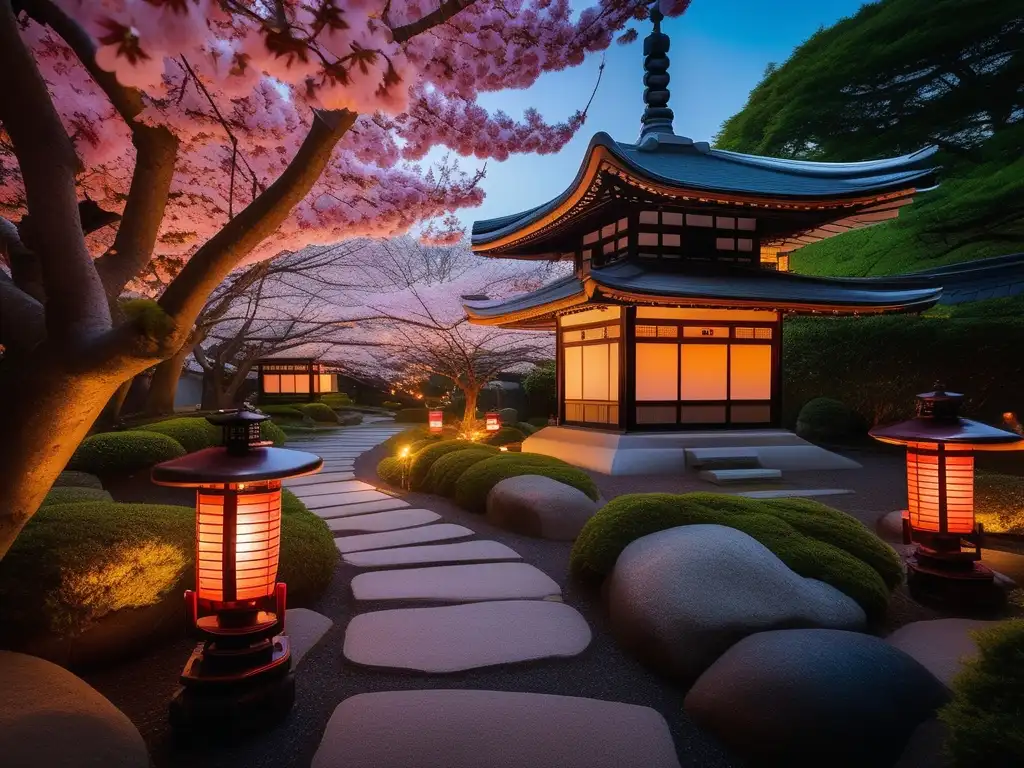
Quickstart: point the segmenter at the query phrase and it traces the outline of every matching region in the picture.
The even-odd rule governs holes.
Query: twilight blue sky
[[[782,63],[795,48],[816,30],[857,12],[864,0],[695,0],[683,17],[663,21],[663,28],[671,37],[671,106],[675,113],[675,133],[711,142],[723,121],[742,108],[751,89],[758,83],[768,62]],[[636,141],[642,109],[642,41],[650,29],[649,21],[639,25],[640,38],[626,47],[613,43],[606,53],[606,69],[583,129],[556,155],[513,155],[504,163],[489,161],[482,185],[487,197],[480,207],[458,212],[464,223],[518,212],[538,205],[563,191],[574,177],[592,134],[603,130],[619,141]],[[601,54],[591,55],[580,67],[543,76],[530,90],[484,94],[479,103],[489,110],[502,109],[517,119],[526,107],[536,106],[548,121],[562,120],[585,105],[596,81]],[[470,169],[480,165],[472,158],[459,158],[463,168]],[[573,0],[577,10],[591,4],[585,0]]]

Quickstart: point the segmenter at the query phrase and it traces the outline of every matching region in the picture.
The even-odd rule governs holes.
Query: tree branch
[[[443,0],[437,9],[415,21],[392,29],[392,37],[395,43],[401,44],[426,31],[447,21],[462,10],[473,4],[477,0]]]

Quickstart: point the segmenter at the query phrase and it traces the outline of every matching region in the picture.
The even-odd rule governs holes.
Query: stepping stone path
[[[354,479],[354,460],[404,428],[389,422],[377,422],[288,445],[324,457],[323,472],[284,483],[333,531],[345,565],[366,570],[351,577],[354,615],[345,629],[343,653],[349,664],[422,675],[441,675],[486,667],[571,658],[585,651],[592,637],[583,615],[561,601],[561,587],[547,574],[522,560],[515,550],[499,542],[476,539],[472,529],[444,521],[432,510],[412,507],[395,490]],[[353,695],[335,709],[312,764],[319,768],[680,768],[665,719],[653,709],[623,703],[532,693],[468,690],[415,690]],[[451,605],[358,611],[370,601],[426,601]]]

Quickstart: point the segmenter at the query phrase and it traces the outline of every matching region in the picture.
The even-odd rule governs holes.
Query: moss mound
[[[403,477],[407,460],[397,457],[386,457],[378,463],[376,470],[379,478],[390,485],[400,488],[403,488]]]
[[[799,412],[795,430],[798,435],[812,441],[842,441],[860,438],[866,434],[868,426],[865,419],[852,409],[839,401],[824,396],[808,401]]]
[[[322,402],[312,402],[297,406],[303,414],[319,423],[338,424],[338,416],[331,407]]]
[[[289,420],[306,420],[306,416],[301,409],[300,405],[278,404],[267,404],[259,406],[260,411],[271,416]]]
[[[415,490],[426,490],[425,483],[428,473],[435,462],[443,456],[453,452],[473,447],[475,443],[465,440],[440,440],[429,444],[419,449],[411,459],[410,474],[410,489]]]
[[[975,634],[979,650],[977,658],[969,662],[952,683],[953,698],[938,715],[950,731],[946,746],[955,768],[998,768],[1024,765],[1024,723],[1019,716],[1024,709],[1024,620],[1019,619],[1005,622]]]
[[[496,447],[477,444],[473,447],[451,452],[437,459],[428,472],[423,484],[424,490],[448,497],[454,497],[456,490],[457,484],[463,473],[475,464],[498,455],[498,451]]]
[[[333,409],[341,408],[353,405],[352,399],[345,393],[323,393],[320,397],[320,402]]]
[[[522,431],[514,427],[504,426],[487,439],[487,443],[491,445],[500,446],[522,442],[526,436]]]
[[[99,478],[86,472],[66,470],[60,473],[53,485],[53,488],[64,487],[74,487],[102,489],[102,484]]]
[[[503,408],[498,411],[502,425],[513,425],[519,421],[519,412],[514,408]]]
[[[202,417],[181,417],[145,425],[137,428],[142,431],[166,435],[177,441],[189,453],[220,444],[221,440],[221,429],[211,423]]]
[[[50,490],[42,502],[41,507],[65,504],[95,501],[105,501],[112,502],[113,498],[106,490],[84,487],[55,487]]]
[[[487,494],[499,482],[507,478],[522,475],[542,475],[572,486],[582,491],[595,501],[598,497],[598,490],[592,479],[583,471],[558,459],[539,454],[523,453],[510,453],[494,456],[467,469],[457,481],[454,499],[458,505],[472,512],[482,513],[486,511]]]
[[[157,463],[185,455],[186,451],[179,442],[166,435],[140,430],[100,433],[87,438],[79,445],[68,464],[69,469],[87,472],[99,476],[130,473],[145,469]]]
[[[273,445],[277,447],[283,447],[288,438],[288,434],[270,419],[261,423],[260,427],[261,439],[267,441],[272,441]]]
[[[401,432],[391,436],[380,445],[390,455],[397,454],[402,447],[409,446],[418,441],[430,437],[429,428],[425,426],[421,427],[413,427],[406,429]]]
[[[902,580],[902,570],[897,554],[856,521],[843,513],[807,499],[757,500],[722,494],[694,493],[680,495],[651,493],[620,496],[607,504],[585,525],[573,548],[570,561],[572,570],[579,575],[603,577],[610,572],[623,549],[634,540],[665,529],[692,524],[713,524],[729,526],[745,532],[767,547],[794,571],[802,576],[824,581],[854,599],[874,618],[884,615],[889,601],[889,590]]]

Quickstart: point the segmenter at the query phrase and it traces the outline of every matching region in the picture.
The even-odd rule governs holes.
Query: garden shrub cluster
[[[301,421],[306,420],[311,420],[311,417],[307,418],[299,404],[261,404],[258,409],[264,413],[281,419]]]
[[[312,402],[299,405],[302,414],[307,416],[316,422],[320,423],[337,424],[339,420],[337,415],[331,407],[322,402]]]
[[[498,411],[502,425],[510,426],[516,424],[519,420],[519,412],[514,408],[503,408]]]
[[[385,401],[382,403],[382,407],[391,410],[397,410],[402,408],[402,404],[398,402],[394,401]]]
[[[476,464],[499,455],[498,449],[492,446],[477,444],[472,447],[452,452],[438,458],[428,472],[423,484],[423,490],[451,498],[455,495],[459,479],[470,468]]]
[[[976,475],[975,484],[975,514],[977,522],[982,523],[986,532],[997,533],[1024,534],[1024,477],[992,472],[979,471]]]
[[[429,411],[424,408],[404,408],[396,411],[394,419],[396,423],[427,424]]]
[[[839,401],[824,396],[809,401],[800,410],[796,424],[796,431],[798,435],[812,441],[821,442],[841,442],[859,439],[866,435],[868,426],[864,418],[855,411]]]
[[[29,648],[42,638],[72,638],[84,633],[105,617],[124,609],[148,607],[168,600],[180,603],[182,591],[194,583],[195,510],[191,507],[98,501],[43,506],[30,520],[0,564],[0,645],[7,648]],[[314,599],[328,586],[338,554],[333,537],[325,522],[309,510],[287,489],[283,491],[280,581],[287,582],[290,605],[303,605]]]
[[[433,442],[418,450],[411,459],[410,466],[410,486],[412,490],[423,490],[428,473],[435,462],[443,456],[455,451],[463,450],[477,445],[469,440],[456,440],[444,440]]]
[[[539,427],[535,426],[528,422],[519,422],[515,424],[516,428],[526,436],[531,435],[538,431]]]
[[[353,405],[353,402],[347,394],[339,392],[340,393],[323,393],[320,397],[320,402],[333,409],[338,409]]]
[[[581,470],[557,458],[532,453],[509,453],[494,456],[470,467],[457,479],[454,499],[458,505],[469,511],[480,513],[486,512],[487,493],[501,480],[520,475],[539,475],[551,478],[581,490],[592,499],[597,500],[598,490],[592,478]]]
[[[730,495],[699,492],[679,495],[658,493],[625,495],[616,498],[602,508],[587,522],[575,543],[570,558],[572,570],[581,576],[602,577],[610,573],[623,549],[634,540],[665,529],[692,524],[714,524],[728,526],[747,533],[768,548],[796,573],[828,583],[858,602],[872,619],[883,616],[888,606],[890,591],[902,581],[902,563],[894,551],[850,516],[809,499],[750,499]]]
[[[101,477],[120,474],[128,474],[148,468],[157,463],[185,455],[186,451],[176,440],[166,435],[144,430],[130,430],[128,431],[101,433],[86,438],[77,448],[68,464],[68,469],[87,472]]]
[[[50,488],[40,507],[95,501],[103,501],[112,502],[113,498],[108,491],[89,487],[74,487],[67,486]]]
[[[549,419],[546,417],[532,417],[526,421],[527,423],[539,429],[549,425]]]
[[[221,441],[221,429],[210,423],[205,417],[181,417],[139,426],[139,430],[165,435],[174,439],[189,453],[201,450],[208,447],[219,445]]]
[[[952,683],[953,699],[940,711],[939,716],[948,729],[946,748],[952,759],[953,768],[998,768],[1024,765],[1024,721],[1020,718],[1024,707],[1024,620],[1018,619],[1003,622],[975,634],[979,651],[977,658],[968,662]]]
[[[514,427],[508,426],[504,426],[487,438],[487,443],[491,445],[499,446],[522,442],[526,436],[523,432]]]
[[[74,487],[102,489],[102,484],[97,476],[85,472],[65,470],[59,474],[52,488],[65,487]]]
[[[377,465],[376,470],[378,477],[386,483],[395,487],[399,488],[403,487],[404,474],[406,470],[407,460],[396,456],[390,456],[382,459]]]
[[[287,442],[288,437],[285,431],[271,420],[267,420],[260,424],[261,439],[265,441],[271,441],[275,447],[282,447]]]

